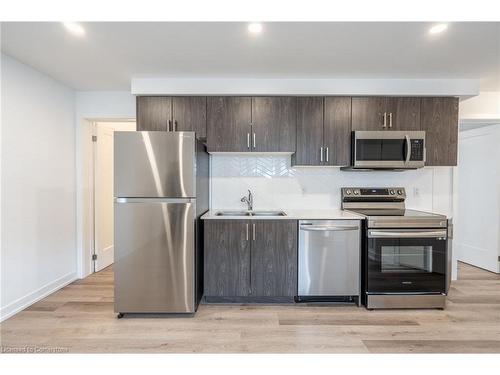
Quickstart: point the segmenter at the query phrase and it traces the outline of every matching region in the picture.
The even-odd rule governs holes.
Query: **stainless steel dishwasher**
[[[356,302],[359,306],[361,293],[360,228],[360,220],[301,220],[299,224],[299,249],[298,272],[298,291],[297,302]]]

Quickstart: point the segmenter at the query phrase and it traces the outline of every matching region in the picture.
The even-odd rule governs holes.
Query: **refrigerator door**
[[[131,199],[121,198],[115,200],[115,311],[125,313],[194,313],[196,308],[195,303],[195,232],[195,199]]]
[[[114,145],[114,197],[196,197],[195,156],[195,132],[146,132],[115,132]]]

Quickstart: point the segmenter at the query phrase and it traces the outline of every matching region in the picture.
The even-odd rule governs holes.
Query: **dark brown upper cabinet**
[[[206,97],[183,97],[139,96],[137,99],[137,130],[158,131],[195,131],[197,138],[206,138]]]
[[[296,103],[297,99],[294,97],[252,97],[252,134],[251,147],[252,151],[261,152],[295,152],[296,138]]]
[[[420,130],[420,98],[408,97],[352,97],[352,130],[366,130],[370,131],[381,130]]]
[[[313,166],[322,164],[323,158],[323,125],[324,101],[324,97],[297,97],[297,147],[296,152],[292,157],[292,163],[295,165]]]
[[[206,138],[207,108],[207,97],[183,96],[185,97],[173,97],[172,102],[172,111],[173,131],[192,131],[196,132],[196,138]]]
[[[297,150],[292,159],[293,165],[328,166],[334,166],[345,165],[349,163],[350,151],[351,117],[351,97],[300,97],[297,103]]]
[[[420,114],[421,98],[417,97],[387,97],[388,121],[388,130],[420,130]]]
[[[421,130],[426,131],[426,166],[457,166],[457,160],[458,124],[458,114],[459,102],[458,98],[450,97],[421,98]]]
[[[207,147],[209,152],[247,152],[251,151],[251,97],[207,97]]]
[[[348,165],[350,161],[351,127],[351,97],[325,97],[324,106],[324,158],[323,165],[338,166]]]
[[[137,128],[138,131],[167,131],[171,128],[172,114],[172,100],[170,97],[144,96],[138,96],[136,99],[136,106]]]
[[[207,107],[207,143],[209,152],[294,152],[296,139],[296,98],[290,97],[209,97]]]

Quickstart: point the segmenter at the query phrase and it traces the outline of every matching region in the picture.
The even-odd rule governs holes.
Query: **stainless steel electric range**
[[[451,222],[446,216],[408,209],[405,206],[406,193],[404,187],[380,188],[345,187],[341,189],[342,208],[365,216],[365,227],[363,231],[363,301],[368,309],[385,308],[444,308],[449,284],[451,268]]]

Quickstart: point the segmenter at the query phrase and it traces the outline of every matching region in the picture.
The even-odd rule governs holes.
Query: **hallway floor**
[[[113,310],[113,271],[111,267],[69,285],[1,323],[1,352],[15,352],[27,349],[42,352],[113,352],[168,352],[183,353],[192,352],[225,353],[247,352],[262,353],[500,353],[500,276],[465,264],[459,263],[459,280],[452,283],[446,310],[386,310],[371,311],[353,306],[308,306],[302,305],[260,306],[201,305],[194,318],[168,317],[126,317],[119,320]]]

